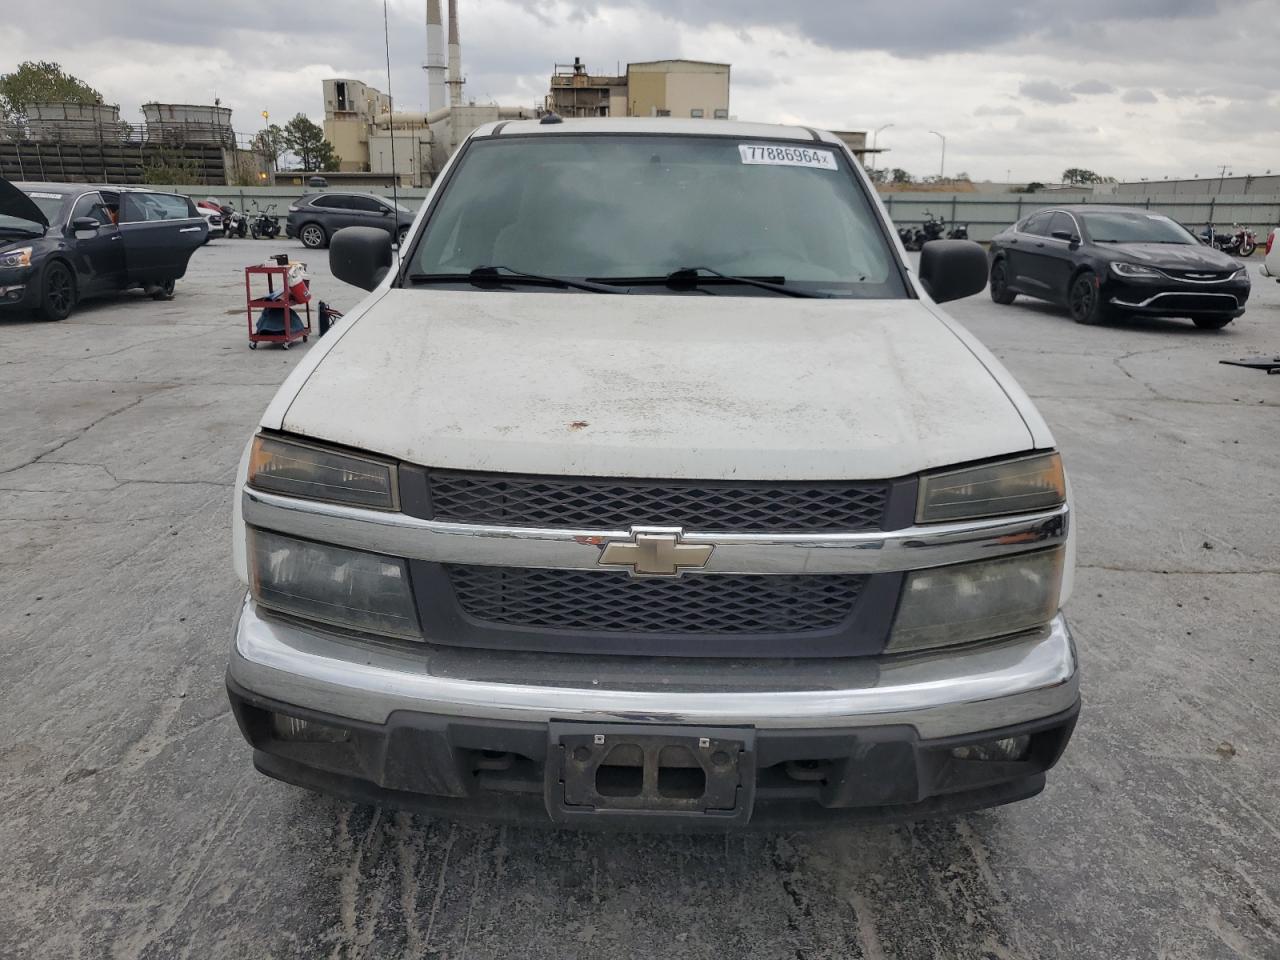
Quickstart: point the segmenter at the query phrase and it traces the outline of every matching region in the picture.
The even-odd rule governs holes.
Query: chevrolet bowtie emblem
[[[599,563],[604,566],[629,567],[634,576],[677,576],[685,569],[705,567],[715,548],[708,544],[688,544],[682,542],[682,531],[678,528],[632,528],[630,540],[617,540],[607,543],[601,552]]]

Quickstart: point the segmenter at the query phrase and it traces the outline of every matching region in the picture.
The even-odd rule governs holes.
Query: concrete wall
[[[892,218],[900,226],[921,224],[929,211],[950,222],[956,221],[969,224],[971,240],[987,241],[1003,229],[1037,209],[1079,203],[1088,203],[1135,206],[1163,214],[1186,225],[1196,232],[1211,220],[1220,227],[1235,222],[1251,227],[1262,235],[1280,223],[1280,192],[1270,195],[1226,195],[1219,197],[1150,196],[1142,197],[1101,197],[1083,191],[1078,193],[1028,194],[993,194],[889,193],[881,196]]]
[[[1094,194],[1122,197],[1143,196],[1167,196],[1172,197],[1234,195],[1271,195],[1280,194],[1280,175],[1264,175],[1219,178],[1213,177],[1176,180],[1101,184],[1094,187]]]

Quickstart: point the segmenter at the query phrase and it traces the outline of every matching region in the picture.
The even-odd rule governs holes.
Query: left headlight
[[[1121,277],[1130,278],[1156,278],[1162,276],[1161,272],[1154,268],[1143,265],[1125,262],[1112,262],[1111,267],[1112,272]]]
[[[296,616],[358,631],[420,641],[422,636],[411,588],[407,563],[402,559],[298,539],[251,527],[248,531],[251,588],[256,601],[265,607]]]
[[[1057,611],[1065,559],[1065,548],[1058,548],[988,560],[909,572],[886,650],[889,655],[957,645],[1019,633],[1047,623]]]
[[[34,248],[28,246],[20,248],[8,250],[0,254],[0,268],[13,268],[30,267]]]
[[[254,440],[248,476],[248,485],[262,491],[314,500],[334,502],[387,510],[399,509],[395,463],[260,433]]]
[[[916,521],[927,523],[981,518],[1054,509],[1066,500],[1066,483],[1060,456],[1053,452],[956,470],[925,475],[920,481]]]

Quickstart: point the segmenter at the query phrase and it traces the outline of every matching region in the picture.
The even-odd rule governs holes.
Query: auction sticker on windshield
[[[836,170],[837,166],[834,152],[801,147],[760,144],[739,144],[741,163],[748,164],[779,165],[813,167],[830,170]]]

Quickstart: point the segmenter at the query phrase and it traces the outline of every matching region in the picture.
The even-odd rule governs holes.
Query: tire
[[[1224,317],[1220,316],[1209,316],[1207,317],[1198,317],[1192,318],[1195,325],[1200,329],[1213,330],[1221,330],[1235,319],[1229,316]]]
[[[74,278],[69,268],[60,261],[52,261],[46,267],[44,272],[41,301],[36,313],[40,319],[52,322],[60,321],[69,316],[75,306],[76,298]]]
[[[319,249],[327,246],[328,238],[325,228],[315,223],[309,223],[300,228],[299,237],[304,246],[310,249]]]
[[[1257,246],[1256,242],[1246,242],[1241,247],[1238,255],[1243,258],[1250,258],[1256,250]]]
[[[1096,275],[1090,271],[1084,271],[1074,278],[1068,291],[1068,307],[1075,322],[1086,325],[1097,325],[1108,319],[1110,313],[1102,300]]]
[[[242,221],[237,230],[237,235],[240,239],[244,239],[247,234],[247,225]]]
[[[176,285],[176,279],[170,278],[162,284],[155,290],[150,293],[153,300],[162,301],[172,300],[174,296]]]
[[[409,231],[409,227],[400,227],[396,236],[396,241],[397,247],[403,247]]]
[[[990,274],[990,295],[993,302],[1002,305],[1009,305],[1015,302],[1017,294],[1009,290],[1007,284],[1007,266],[1004,260],[1000,259],[993,263]]]

